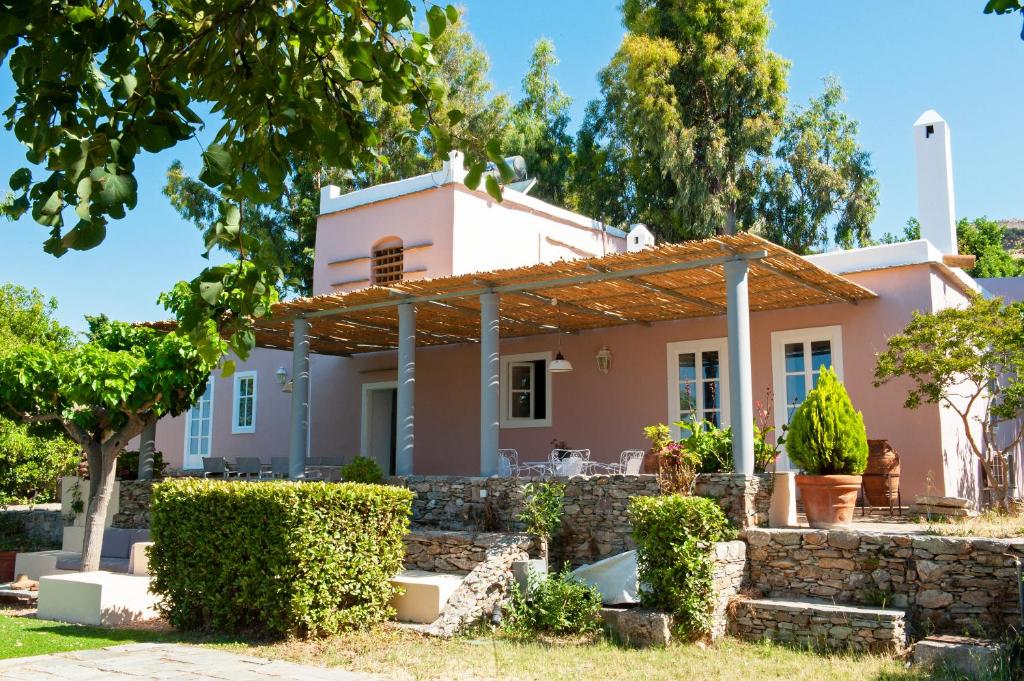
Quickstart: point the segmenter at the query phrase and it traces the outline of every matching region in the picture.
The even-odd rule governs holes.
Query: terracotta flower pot
[[[812,528],[826,529],[848,525],[852,520],[858,494],[862,481],[862,475],[796,475],[796,484],[800,491],[808,521]]]

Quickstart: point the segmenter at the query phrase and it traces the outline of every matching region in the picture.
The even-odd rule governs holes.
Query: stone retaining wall
[[[61,547],[63,535],[64,520],[61,513],[60,504],[38,504],[40,505],[9,506],[0,511],[7,518],[13,518],[15,522],[21,529],[21,533],[30,541],[45,546]]]
[[[882,609],[864,609],[802,601],[752,600],[740,599],[734,606],[734,617],[730,628],[732,634],[744,640],[757,641],[765,639],[826,651],[847,650],[880,654],[901,654],[906,648],[905,620],[902,612]]]
[[[773,598],[812,598],[905,610],[917,635],[933,633],[965,634],[1001,637],[1010,625],[1019,626],[1018,597],[1015,568],[1007,553],[1024,557],[1024,539],[1006,540],[818,530],[776,530],[752,529],[745,532],[750,586]]]
[[[488,551],[496,546],[507,544],[509,538],[525,552],[530,550],[533,543],[531,538],[524,534],[480,533],[464,531],[450,531],[414,529],[404,537],[406,549],[405,568],[452,574],[468,574],[488,559]]]
[[[477,535],[474,545],[477,541],[488,544],[484,550],[483,560],[479,561],[466,576],[462,583],[449,599],[438,619],[424,630],[431,635],[445,637],[455,636],[462,629],[482,619],[490,616],[496,605],[506,600],[513,584],[512,563],[526,559],[531,540],[523,534],[491,534],[487,536]],[[435,543],[431,546],[444,547],[443,543]]]
[[[746,544],[740,540],[719,542],[714,545],[712,556],[714,566],[713,577],[716,600],[712,615],[711,639],[716,640],[726,635],[729,622],[729,606],[731,601],[740,594],[746,578]]]
[[[661,493],[654,475],[605,475],[550,478],[566,485],[564,513],[561,532],[552,542],[552,564],[556,565],[565,560],[578,566],[635,548],[627,515],[628,499],[633,496],[652,496]],[[523,525],[516,519],[522,510],[523,497],[520,490],[526,480],[502,477],[406,476],[389,478],[384,482],[406,486],[416,494],[413,504],[413,525],[427,528],[448,530],[523,531]],[[748,527],[766,523],[770,493],[760,476],[751,477],[732,474],[710,474],[699,476],[694,493],[715,498],[738,527]]]
[[[121,480],[119,487],[119,503],[118,512],[114,515],[112,526],[125,528],[146,529],[150,528],[150,509],[153,480]]]

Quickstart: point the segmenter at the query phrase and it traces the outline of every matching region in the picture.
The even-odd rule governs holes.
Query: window
[[[211,452],[214,387],[214,381],[211,376],[207,382],[204,392],[186,414],[184,468],[202,468],[201,458],[210,456]]]
[[[551,382],[548,367],[551,358],[550,353],[534,353],[530,354],[503,356],[500,359],[501,404],[500,427],[505,428],[534,427],[547,427],[551,425]]]
[[[727,342],[725,338],[668,343],[668,423],[673,424],[680,421],[686,422],[705,420],[722,427],[729,425]],[[680,427],[671,425],[673,437],[680,437]]]
[[[232,433],[254,433],[256,424],[256,403],[257,373],[253,371],[235,372],[234,379],[234,394],[232,424]]]
[[[772,357],[775,425],[777,433],[781,433],[782,426],[788,424],[793,414],[811,389],[817,385],[821,367],[832,367],[843,381],[841,327],[829,326],[776,332],[772,332]],[[789,469],[787,457],[780,457],[779,470]]]
[[[396,238],[390,238],[379,242],[373,247],[371,266],[371,284],[381,286],[385,286],[401,282],[403,278],[404,266],[404,249],[402,241]]]

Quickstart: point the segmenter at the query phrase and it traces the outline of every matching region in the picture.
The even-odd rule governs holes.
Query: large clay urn
[[[848,525],[852,520],[858,494],[862,481],[862,475],[796,475],[796,484],[799,489],[809,525],[816,529],[827,529]]]
[[[889,444],[887,440],[868,440],[869,450],[867,466],[864,478],[864,489],[868,504],[872,506],[891,506],[898,503],[898,495],[900,476],[900,459],[898,454]]]

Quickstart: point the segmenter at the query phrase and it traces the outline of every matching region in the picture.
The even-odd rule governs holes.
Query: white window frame
[[[257,371],[253,370],[235,372],[233,381],[232,434],[250,434],[256,432],[258,383]],[[247,379],[252,378],[252,418],[251,425],[245,426],[239,424],[241,394],[240,393],[240,385],[243,379]]]
[[[729,371],[728,341],[726,337],[671,342],[667,343],[667,415],[672,437],[677,440],[681,437],[680,428],[674,424],[680,420],[679,411],[679,378],[678,355],[683,354],[717,351],[719,356],[719,380],[721,392],[720,401],[720,427],[725,428],[731,424],[730,415]],[[703,413],[703,390],[697,390],[697,413]],[[698,379],[700,383],[700,362],[696,366]]]
[[[829,341],[831,345],[832,367],[840,381],[844,381],[843,360],[842,327],[838,325],[824,326],[771,332],[773,403],[773,407],[776,438],[782,434],[782,428],[787,422],[785,345],[799,342],[805,344],[805,359],[806,389],[809,393],[813,386],[813,379],[809,351],[810,343],[817,341]],[[785,453],[783,445],[776,469],[782,471],[792,469]]]
[[[190,449],[191,439],[190,435],[192,427],[193,416],[195,405],[189,408],[185,416],[184,440],[183,449],[183,468],[190,470],[202,468],[202,459],[213,455],[213,434],[215,418],[215,388],[216,380],[212,374],[207,379],[206,389],[209,393],[210,411],[209,450],[205,456],[200,454],[193,454]]]
[[[553,354],[547,352],[499,356],[500,376],[499,380],[500,390],[500,417],[499,424],[500,428],[530,428],[551,427],[553,410],[552,393],[552,383],[549,369]],[[511,385],[509,378],[510,366],[515,364],[540,361],[546,361],[544,375],[539,377],[534,374],[534,383],[542,379],[544,383],[546,413],[544,419],[528,418],[511,418],[509,414]]]

